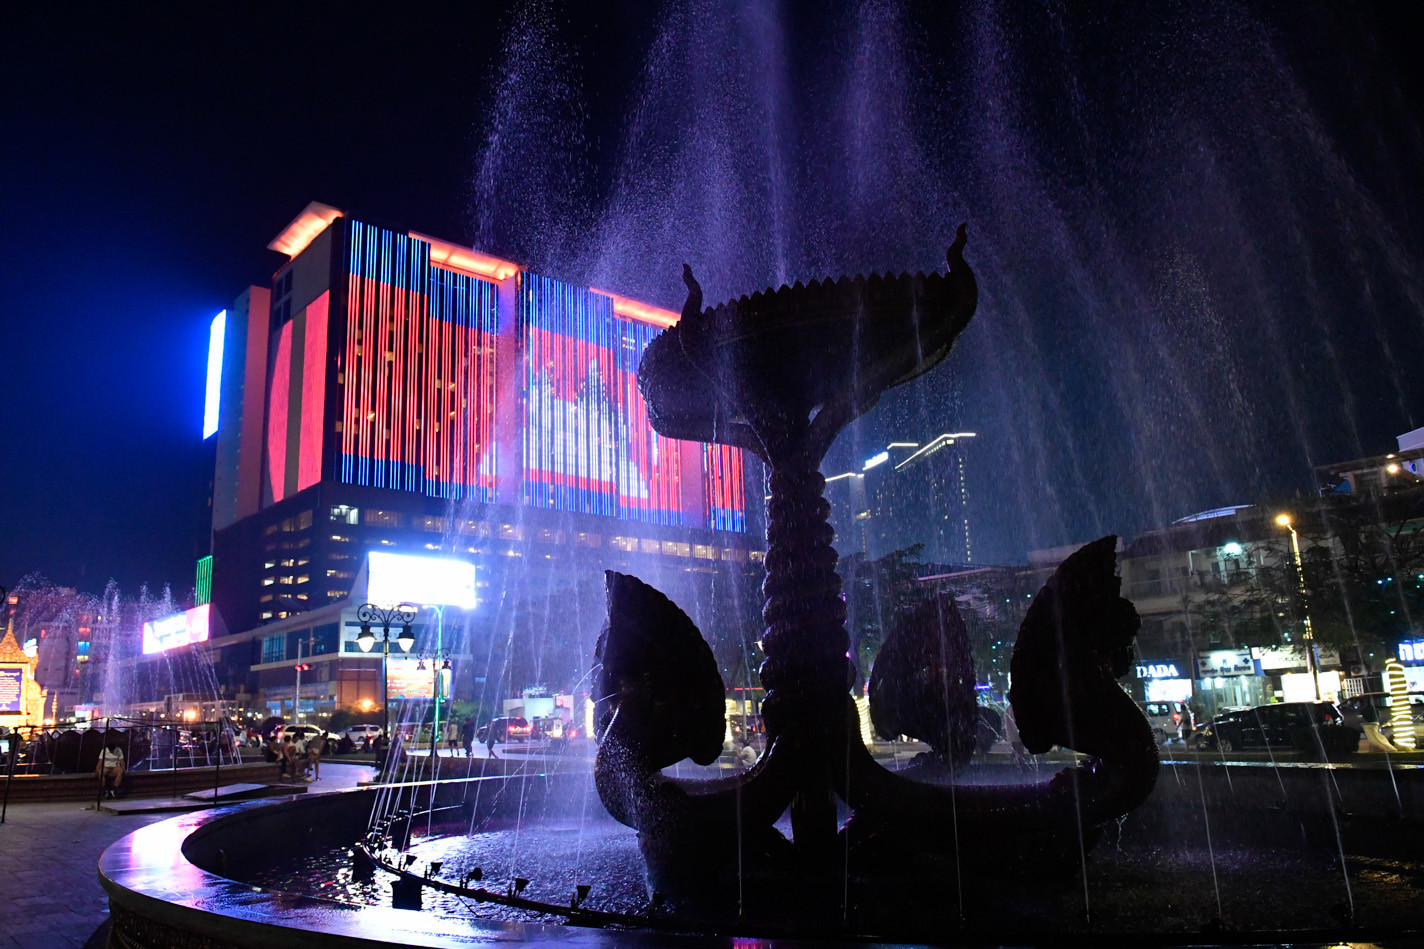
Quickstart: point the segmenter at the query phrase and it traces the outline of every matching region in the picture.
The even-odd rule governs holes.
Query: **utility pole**
[[[293,721],[294,723],[300,720],[300,698],[302,663],[302,644],[299,638],[297,644],[297,654],[296,675],[294,697]]]

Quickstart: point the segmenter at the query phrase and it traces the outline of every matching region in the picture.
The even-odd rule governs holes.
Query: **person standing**
[[[492,721],[487,727],[485,744],[487,749],[487,758],[494,758],[498,757],[495,753],[494,749],[496,736],[495,731],[495,723]]]
[[[466,757],[472,756],[476,730],[473,716],[462,721],[460,734],[461,738],[461,746]]]

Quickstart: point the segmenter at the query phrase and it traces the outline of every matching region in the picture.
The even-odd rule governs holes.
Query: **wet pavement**
[[[0,948],[55,949],[82,945],[108,918],[108,900],[97,878],[97,862],[104,849],[129,833],[172,816],[167,813],[112,814],[95,811],[93,802],[10,803],[0,834],[0,877],[4,882],[0,897]],[[321,781],[306,786],[309,794],[349,789],[375,775],[370,766],[323,763]]]

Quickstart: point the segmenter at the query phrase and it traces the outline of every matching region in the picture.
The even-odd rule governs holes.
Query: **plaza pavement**
[[[0,949],[63,949],[83,946],[108,919],[108,902],[97,875],[98,857],[110,844],[136,829],[175,816],[170,813],[112,815],[94,810],[94,802],[12,802],[0,827],[0,939]],[[322,762],[322,779],[306,786],[309,794],[347,789],[374,776],[374,768],[365,765]]]

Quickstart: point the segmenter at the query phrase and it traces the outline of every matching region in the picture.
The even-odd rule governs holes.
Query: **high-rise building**
[[[214,438],[212,561],[202,564],[200,585],[211,584],[213,643],[228,637],[262,643],[259,626],[293,627],[281,650],[267,642],[253,664],[287,663],[290,642],[316,638],[301,627],[303,614],[347,602],[369,551],[394,551],[460,557],[475,564],[485,602],[510,602],[602,585],[602,569],[633,571],[686,603],[697,599],[710,574],[745,571],[764,547],[756,514],[748,521],[748,469],[740,449],[662,438],[650,427],[635,372],[645,346],[679,314],[598,290],[574,285],[449,242],[371,224],[313,202],[268,246],[288,256],[267,287],[251,287],[213,322],[204,436]],[[355,630],[342,629],[324,651],[353,653]],[[496,609],[467,621],[498,640]]]
[[[859,471],[841,473],[827,477],[827,494],[832,506],[832,523],[836,530],[838,548],[842,554],[861,552],[874,557],[917,544],[923,545],[921,560],[941,564],[968,564],[974,562],[964,448],[974,433],[943,433],[925,442],[895,441],[865,460]]]

